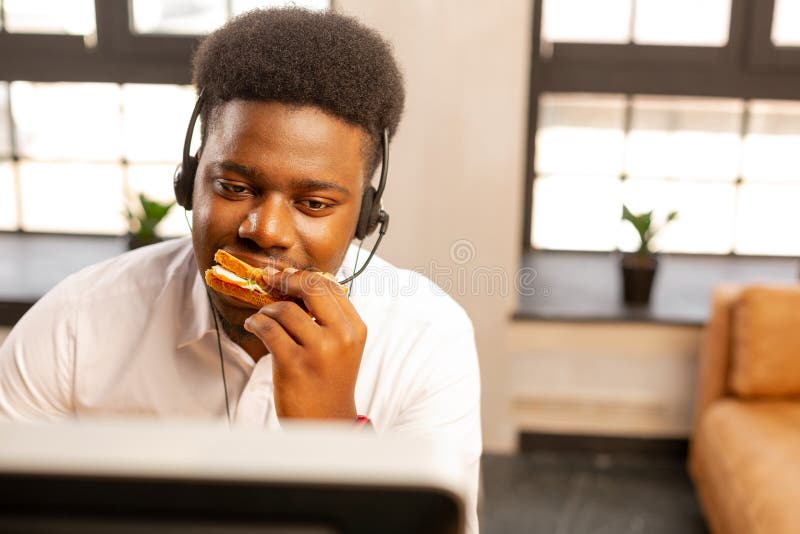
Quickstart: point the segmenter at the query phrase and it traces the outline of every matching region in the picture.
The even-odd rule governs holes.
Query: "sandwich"
[[[261,284],[262,269],[254,267],[225,251],[220,249],[215,253],[214,260],[217,264],[205,271],[205,281],[209,287],[222,294],[230,296],[258,308],[277,301],[291,300],[299,304],[301,308],[306,309],[302,301],[279,293],[272,289],[265,288]],[[335,281],[334,275],[319,272],[319,274]]]
[[[215,253],[214,260],[217,264],[205,271],[205,280],[207,285],[219,293],[230,296],[259,308],[276,301],[287,299],[259,285],[261,278],[262,270],[252,266],[221,249]]]

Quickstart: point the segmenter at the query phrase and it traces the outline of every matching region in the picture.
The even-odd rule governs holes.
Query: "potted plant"
[[[138,197],[140,205],[134,210],[127,208],[127,216],[129,221],[130,229],[128,236],[128,248],[132,250],[139,247],[159,242],[163,239],[157,234],[156,228],[166,215],[175,203],[174,201],[167,203],[161,203],[147,198],[144,194],[140,193]]]
[[[665,226],[676,219],[678,215],[677,211],[670,212],[661,226],[657,228],[653,226],[653,211],[637,214],[633,213],[623,204],[622,219],[631,223],[639,236],[640,244],[637,251],[623,254],[621,262],[623,275],[624,303],[631,305],[645,305],[649,303],[652,286],[658,265],[658,261],[651,247],[651,241]]]

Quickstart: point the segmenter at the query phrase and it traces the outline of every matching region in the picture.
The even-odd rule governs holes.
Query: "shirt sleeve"
[[[417,386],[403,407],[390,430],[421,436],[441,443],[460,457],[469,481],[469,486],[465,488],[467,532],[478,534],[478,519],[477,515],[480,463],[482,447],[480,408],[480,378],[477,353],[472,328],[441,336],[436,336],[438,340],[421,360],[414,382]]]
[[[42,298],[24,315],[11,331],[0,348],[0,420],[31,421],[56,419],[71,416],[74,411],[72,394],[75,344],[75,314],[70,312],[71,308],[63,288],[57,287]]]

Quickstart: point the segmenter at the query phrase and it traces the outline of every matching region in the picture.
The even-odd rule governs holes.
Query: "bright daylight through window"
[[[126,206],[133,206],[139,193],[162,202],[173,200],[172,175],[180,159],[185,131],[195,98],[192,86],[161,83],[99,83],[95,80],[34,82],[23,79],[0,80],[0,230],[67,233],[124,234],[127,230]],[[286,1],[231,0],[130,0],[131,34],[162,36],[182,35],[188,38],[211,31],[233,16],[253,8],[286,5]],[[83,36],[87,47],[94,46],[96,37],[95,0],[1,0],[3,30],[9,34]],[[164,236],[188,234],[182,210],[173,209],[158,229]],[[295,1],[291,4],[316,9],[329,9],[329,0]]]
[[[800,166],[796,159],[800,151],[800,102],[767,98],[713,94],[701,81],[684,92],[641,94],[637,87],[647,88],[647,76],[659,69],[631,62],[630,71],[642,70],[639,80],[632,74],[629,91],[624,90],[625,80],[605,81],[603,65],[589,43],[616,45],[617,52],[669,55],[692,66],[694,50],[727,58],[732,0],[684,0],[665,2],[658,0],[544,0],[541,33],[542,68],[533,70],[533,85],[541,88],[535,99],[536,108],[531,165],[530,244],[536,249],[603,251],[633,249],[637,240],[632,228],[619,220],[623,203],[635,211],[655,210],[657,220],[676,209],[681,216],[657,237],[657,248],[666,252],[759,255],[800,255],[800,240],[785,240],[773,229],[800,226]],[[775,45],[800,46],[800,0],[776,0],[771,39]],[[573,58],[587,58],[583,65],[567,64],[571,87],[567,91],[556,86],[555,65],[564,49]],[[587,64],[592,66],[585,89],[571,80]],[[624,89],[616,93],[606,89],[614,84]],[[552,48],[562,42],[574,48]],[[594,92],[591,85],[602,86],[603,92]],[[537,73],[546,80],[536,81]]]

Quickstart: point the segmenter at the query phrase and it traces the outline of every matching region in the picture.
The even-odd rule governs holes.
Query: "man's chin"
[[[215,291],[215,300],[217,301],[217,305],[221,310],[222,314],[226,312],[230,313],[246,313],[248,317],[258,311],[258,307],[235,298],[228,295],[225,295]]]
[[[243,325],[245,320],[257,312],[258,308],[228,296],[214,292],[212,299],[220,320],[222,328],[231,340],[239,344],[248,340],[256,339],[254,335],[244,329]]]

